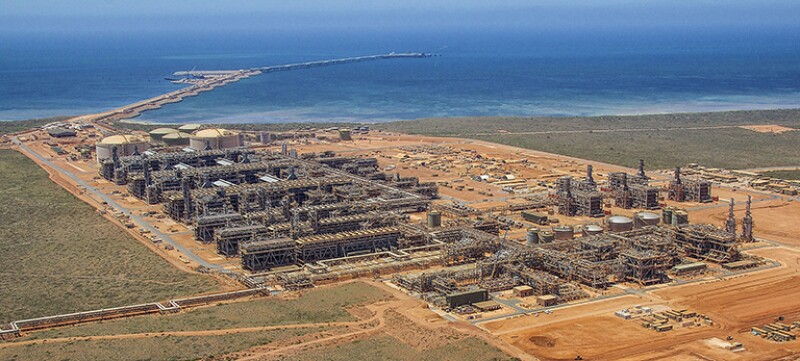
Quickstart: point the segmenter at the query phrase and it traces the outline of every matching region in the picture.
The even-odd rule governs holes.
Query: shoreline
[[[274,125],[283,124],[320,124],[324,123],[335,124],[373,124],[378,125],[414,121],[425,121],[433,119],[485,119],[498,118],[511,119],[515,118],[522,119],[586,119],[614,117],[641,117],[675,115],[694,115],[743,112],[787,111],[800,110],[800,105],[793,107],[764,107],[698,110],[693,109],[670,111],[662,111],[645,109],[638,111],[581,115],[566,114],[560,115],[536,114],[502,114],[480,115],[462,115],[432,116],[413,118],[368,118],[332,116],[328,117],[289,117],[285,120],[273,119],[268,115],[261,113],[254,113],[225,117],[219,117],[201,120],[189,120],[172,122],[153,120],[142,120],[137,117],[119,120],[120,123],[139,125],[162,125],[198,123],[205,124],[214,124],[230,126],[256,124]]]
[[[657,107],[638,110],[606,113],[587,114],[583,115],[577,114],[513,114],[469,115],[456,114],[443,116],[434,116],[414,118],[378,118],[362,119],[354,117],[348,118],[335,116],[327,117],[296,117],[295,119],[258,122],[256,124],[285,124],[292,123],[296,124],[311,123],[355,123],[374,124],[433,119],[476,118],[493,118],[497,117],[508,118],[588,118],[611,117],[627,117],[667,115],[707,114],[711,113],[777,111],[800,110],[800,103],[796,106],[784,107],[780,106],[772,107],[748,107],[724,109],[717,109],[713,107],[706,109],[678,109],[674,111],[658,110]],[[138,120],[139,116],[117,120],[121,123],[147,125],[161,125],[198,123],[221,124],[253,124],[254,122],[243,119],[239,122],[237,118],[246,116],[250,119],[265,118],[269,116],[254,112],[222,118],[212,118],[205,122],[188,120],[172,122],[153,120]],[[0,124],[7,123],[29,121],[41,119],[63,117],[67,115],[61,114],[39,116],[32,118],[8,119],[0,119]],[[84,116],[111,112],[118,108],[112,109],[100,109],[94,112],[80,113],[76,112],[74,116]],[[161,109],[159,108],[143,110],[142,114],[149,111]],[[329,121],[325,119],[334,119]]]
[[[677,116],[698,116],[716,114],[752,112],[752,113],[775,112],[788,112],[797,111],[800,118],[800,107],[792,108],[784,108],[735,109],[731,110],[705,111],[650,112],[588,115],[558,115],[501,115],[461,116],[429,117],[372,121],[355,119],[326,121],[317,118],[305,120],[250,122],[216,122],[212,121],[204,122],[165,122],[146,120],[140,120],[136,117],[117,120],[115,123],[146,126],[151,125],[179,125],[195,123],[225,125],[234,127],[238,125],[280,125],[295,124],[299,125],[318,124],[365,124],[376,125],[420,121],[431,121],[453,119],[471,120],[492,119],[500,118],[510,120],[517,119],[521,120],[540,119],[549,119],[553,120],[560,119],[582,119],[587,120],[605,118],[629,118],[672,115]],[[59,116],[13,120],[0,120],[0,125],[35,121],[44,119],[61,118],[68,118],[86,116],[94,114],[82,114],[84,115],[73,116],[57,115]]]

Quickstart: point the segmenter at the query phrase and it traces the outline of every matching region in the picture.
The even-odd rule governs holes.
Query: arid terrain
[[[677,202],[659,198],[661,204],[686,209],[690,222],[722,226],[728,215],[728,200],[734,198],[736,219],[742,219],[745,198],[750,195],[757,241],[739,246],[744,255],[763,258],[762,266],[753,270],[727,271],[715,264],[704,274],[645,287],[622,281],[605,290],[588,290],[591,297],[524,312],[511,296],[494,294],[502,309],[471,318],[432,308],[416,294],[398,287],[391,277],[378,275],[296,291],[270,288],[265,296],[217,302],[173,314],[141,316],[34,331],[0,344],[0,358],[12,360],[65,359],[113,359],[372,360],[501,360],[505,359],[544,360],[773,360],[800,354],[800,341],[775,342],[751,334],[751,328],[782,320],[788,325],[800,319],[800,236],[795,230],[800,214],[799,197],[754,189],[739,179],[731,183],[713,182],[713,203]],[[195,241],[191,227],[163,216],[162,206],[147,204],[129,194],[126,188],[99,177],[95,159],[75,159],[55,153],[53,144],[66,149],[94,143],[96,136],[56,141],[39,131],[25,134],[24,149],[5,142],[7,149],[0,152],[3,174],[5,205],[1,226],[5,270],[17,266],[21,274],[39,276],[7,278],[3,287],[9,294],[2,321],[169,299],[175,297],[245,288],[230,278],[207,270],[189,255],[159,242],[133,218],[116,213],[98,193],[125,207],[147,224],[169,236],[202,261],[226,271],[245,274],[239,259],[220,257],[214,246]],[[340,141],[336,130],[318,130],[314,138],[288,137],[286,141],[263,145],[251,140],[253,150],[279,152],[283,142],[300,154],[333,150],[339,155],[376,159],[379,169],[437,184],[441,198],[433,201],[435,207],[458,203],[488,214],[498,213],[518,223],[525,220],[510,207],[528,202],[530,193],[549,191],[560,176],[583,177],[589,164],[598,182],[605,182],[612,171],[637,172],[620,164],[634,164],[641,155],[624,149],[615,157],[575,158],[582,153],[553,154],[519,129],[504,135],[474,135],[477,139],[412,135],[383,129],[354,134],[353,140]],[[618,310],[640,308],[687,310],[703,315],[664,333],[643,327],[639,318],[625,319],[614,315]],[[789,127],[769,124],[735,124],[730,126],[713,123],[715,135],[748,131],[759,136],[796,136]],[[651,184],[665,188],[672,176],[670,169],[681,158],[664,157],[652,166],[644,155]],[[561,225],[579,226],[601,222],[597,218],[555,215]],[[524,243],[526,227],[513,227],[499,235],[506,241]],[[608,214],[632,216],[638,211],[607,204]],[[524,148],[487,141],[525,137]],[[425,212],[410,213],[408,223],[423,224]],[[33,233],[46,235],[23,243],[12,242]],[[458,224],[459,217],[444,215],[445,224]],[[508,184],[524,187],[528,193],[510,191]],[[570,134],[534,135],[548,140]],[[743,344],[740,350],[725,349],[735,342]],[[731,174],[726,170],[715,170],[707,174]],[[753,156],[741,164],[759,162]],[[128,350],[121,358],[116,350]]]

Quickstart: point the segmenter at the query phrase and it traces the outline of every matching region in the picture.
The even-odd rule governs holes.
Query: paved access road
[[[139,216],[115,201],[107,195],[99,191],[80,178],[57,165],[52,162],[47,158],[34,151],[29,147],[22,143],[16,136],[11,139],[26,155],[34,157],[51,168],[61,173],[82,186],[88,191],[104,201],[116,210],[128,216],[137,224],[141,227],[151,232],[175,248],[195,262],[202,266],[224,273],[230,273],[230,271],[226,270],[219,265],[209,263],[188,249],[177,242],[168,235],[157,229]]]

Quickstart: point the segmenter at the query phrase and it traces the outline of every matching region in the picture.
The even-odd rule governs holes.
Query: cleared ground
[[[768,200],[754,203],[753,214],[759,221],[756,226],[756,236],[778,240],[786,245],[757,244],[747,253],[781,262],[780,267],[725,279],[713,279],[686,285],[659,289],[557,310],[551,315],[529,316],[484,323],[485,328],[505,341],[523,351],[544,360],[571,360],[578,356],[593,360],[773,360],[800,354],[800,344],[796,341],[778,343],[750,335],[750,328],[773,322],[782,315],[788,323],[800,320],[797,300],[800,295],[800,251],[796,248],[800,241],[796,232],[789,232],[794,223],[788,218],[797,212],[786,207],[795,207],[794,202]],[[614,311],[637,305],[692,310],[708,316],[714,323],[710,325],[679,327],[672,331],[660,333],[645,329],[635,320],[624,320],[613,315]],[[728,211],[724,207],[706,208],[691,214],[693,221],[719,223]],[[714,339],[725,340],[730,336],[733,341],[744,343],[745,351],[735,353],[725,350]],[[742,206],[736,206],[737,217],[742,217]]]
[[[458,331],[445,321],[422,307],[420,301],[379,283],[353,282],[339,285],[326,286],[306,291],[299,298],[285,299],[272,298],[212,306],[174,315],[143,317],[90,324],[34,333],[28,337],[0,344],[0,360],[16,360],[66,359],[73,360],[180,360],[184,359],[271,360],[509,360],[508,356],[479,337],[476,330]]]
[[[797,231],[797,220],[800,215],[800,203],[783,199],[771,199],[753,203],[752,212],[755,224],[754,231],[755,236],[780,242],[795,247],[800,246],[800,235]],[[692,212],[690,216],[693,222],[701,222],[715,224],[722,224],[727,217],[727,209],[723,207],[717,207],[703,209]],[[737,196],[738,203],[735,208],[737,222],[744,214],[743,194]]]
[[[436,361],[443,360],[454,361],[469,360],[473,361],[510,360],[508,356],[478,338],[471,337],[451,342],[445,345],[425,350],[418,350],[410,347],[406,344],[390,336],[379,335],[365,340],[357,340],[347,344],[324,348],[310,352],[283,357],[276,357],[275,360],[318,361],[318,360],[343,361],[357,360],[362,361],[381,361],[386,360],[409,361]]]
[[[49,179],[47,173],[23,155],[14,151],[0,149],[0,251],[0,287],[3,291],[0,300],[0,321],[4,321],[162,300],[201,293],[219,289],[219,285],[213,278],[179,271],[115,225],[103,218],[93,208],[76,198]]]
[[[401,361],[434,360],[514,360],[500,349],[512,354],[518,353],[493,337],[488,336],[474,327],[466,324],[453,324],[430,312],[420,300],[380,283],[375,283],[376,287],[380,287],[395,297],[389,302],[379,302],[366,307],[373,315],[371,319],[376,321],[368,327],[337,336],[282,348],[266,347],[256,347],[247,352],[234,355],[246,360],[393,360]],[[524,359],[530,359],[524,355],[520,355]]]
[[[215,356],[259,345],[285,340],[321,331],[315,328],[266,331],[242,334],[199,336],[161,336],[131,339],[126,338],[116,339],[81,340],[15,347],[0,350],[0,359],[11,361],[67,360],[78,361],[96,361],[183,360],[210,359]]]

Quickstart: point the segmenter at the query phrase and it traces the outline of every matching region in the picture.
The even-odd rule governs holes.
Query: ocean
[[[374,122],[435,117],[476,116],[578,116],[788,108],[800,107],[800,34],[777,29],[758,32],[732,30],[702,33],[669,31],[655,32],[480,32],[355,34],[171,34],[167,37],[138,36],[37,36],[0,39],[0,120],[17,120],[63,115],[78,115],[108,110],[182,87],[162,79],[179,70],[238,69],[295,62],[403,51],[433,52],[439,56],[423,59],[396,59],[263,74],[141,115],[135,121],[167,123],[306,122],[345,121]]]

